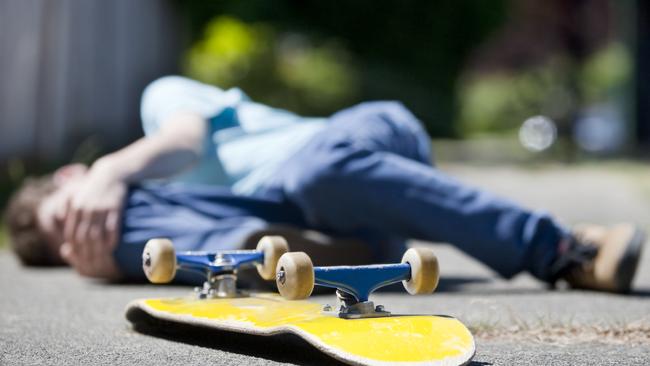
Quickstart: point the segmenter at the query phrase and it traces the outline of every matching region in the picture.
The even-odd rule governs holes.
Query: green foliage
[[[577,106],[606,101],[611,95],[613,90],[622,88],[631,76],[631,60],[627,49],[619,43],[612,43],[593,55],[582,65],[575,65],[559,56],[541,66],[514,73],[505,72],[488,75],[469,76],[461,82],[459,88],[460,114],[459,119],[463,135],[473,135],[488,132],[508,131],[519,127],[524,120],[533,115],[545,115],[561,123],[570,120]]]
[[[349,61],[349,55],[346,49],[340,46],[335,42],[326,43],[318,47],[311,46],[306,42],[301,42],[300,38],[295,42],[284,40],[284,43],[290,43],[283,47],[284,51],[277,54],[278,61],[277,68],[279,78],[291,91],[295,91],[297,95],[305,97],[302,102],[314,109],[332,110],[349,103],[358,95],[359,87],[356,76],[357,72]]]
[[[339,109],[364,100],[393,99],[402,101],[424,122],[429,132],[436,136],[454,136],[457,105],[456,83],[468,56],[505,18],[506,0],[485,1],[461,0],[443,2],[433,1],[386,1],[382,0],[332,1],[251,0],[247,1],[226,0],[218,1],[188,0],[177,3],[191,27],[192,47],[186,58],[186,72],[190,75],[223,87],[238,85],[254,99],[309,115],[327,115]],[[231,40],[216,41],[222,36]]]
[[[194,44],[188,53],[186,70],[189,75],[198,79],[227,87],[235,86],[248,72],[253,62],[260,58],[268,49],[269,38],[262,26],[249,26],[234,18],[222,16],[215,19],[207,25],[204,37]]]
[[[580,86],[584,96],[587,101],[594,102],[602,101],[608,97],[612,90],[619,88],[627,82],[631,76],[632,72],[632,58],[627,47],[621,43],[615,42],[604,48],[591,57],[585,64],[580,72]]]
[[[0,249],[2,249],[8,246],[8,239],[6,231],[6,226],[3,224],[5,223],[0,223]]]
[[[501,131],[507,131],[520,126],[524,119],[536,114],[542,114],[555,119],[562,119],[569,111],[571,103],[571,95],[564,81],[566,77],[560,59],[538,68],[518,73],[502,73],[479,76],[464,82],[459,89],[459,99],[461,103],[460,122],[463,134],[468,135],[479,133]]]
[[[194,44],[187,54],[185,71],[190,77],[225,88],[237,86],[242,88],[256,100],[302,113],[326,113],[349,104],[358,93],[358,84],[347,51],[333,40],[315,44],[302,35],[289,33],[279,33],[271,25],[264,23],[247,24],[235,18],[227,16],[219,16],[208,23],[203,37]]]

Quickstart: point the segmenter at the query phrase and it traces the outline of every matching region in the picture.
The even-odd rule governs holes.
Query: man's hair
[[[53,192],[56,188],[51,175],[47,175],[39,178],[27,178],[22,185],[11,197],[5,215],[5,220],[8,230],[10,243],[14,251],[24,265],[35,266],[49,266],[57,264],[50,251],[45,234],[39,228],[37,217],[37,210],[40,204],[46,196]]]

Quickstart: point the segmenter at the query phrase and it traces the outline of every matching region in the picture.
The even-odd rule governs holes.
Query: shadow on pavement
[[[633,290],[629,293],[625,295],[640,297],[650,297],[650,289],[640,289],[636,290]]]
[[[133,330],[142,334],[177,342],[238,354],[255,357],[278,362],[292,363],[302,365],[343,365],[343,364],[319,351],[301,338],[292,334],[283,334],[271,336],[259,336],[233,332],[222,331],[205,327],[182,324],[153,318],[140,310],[137,315],[129,319],[133,321]]]
[[[471,277],[465,276],[461,277],[445,276],[440,278],[438,285],[435,292],[473,292],[476,287],[468,288],[467,285],[483,284],[487,284],[491,282],[491,279],[487,277]],[[378,292],[385,293],[389,293],[393,292],[398,293],[405,293],[405,290],[401,282],[382,287],[376,291]]]
[[[484,277],[454,277],[444,276],[440,278],[440,280],[436,292],[457,292],[467,290],[464,286],[471,284],[486,284],[492,281],[488,278]]]

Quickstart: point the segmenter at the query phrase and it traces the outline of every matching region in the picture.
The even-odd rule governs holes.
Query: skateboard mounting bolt
[[[213,264],[217,265],[229,263],[230,262],[223,254],[219,253],[215,256],[213,263]]]
[[[278,270],[276,277],[277,277],[277,281],[281,283],[281,284],[285,284],[286,280],[286,274],[284,270],[284,268],[281,268],[279,272]]]
[[[385,310],[384,306],[382,305],[378,305],[375,307],[375,311],[378,312],[384,312]]]
[[[324,304],[323,311],[328,312],[332,311],[332,306],[328,304],[326,304],[325,306]]]

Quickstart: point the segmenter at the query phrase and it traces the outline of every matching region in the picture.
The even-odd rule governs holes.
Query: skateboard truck
[[[425,294],[433,292],[437,286],[439,274],[438,262],[432,250],[423,248],[412,248],[405,252],[401,263],[358,266],[348,266],[314,267],[308,255],[302,252],[285,253],[278,261],[277,268],[276,282],[281,295],[291,300],[304,299],[310,296],[315,285],[335,288],[340,305],[336,313],[339,317],[351,319],[390,316],[390,312],[385,310],[382,305],[375,306],[373,302],[369,300],[369,295],[378,288],[401,281],[406,289],[411,294]],[[332,312],[331,306],[325,306],[323,311]]]
[[[199,298],[227,298],[238,297],[244,294],[237,289],[236,282],[238,269],[256,266],[261,277],[267,280],[275,279],[275,268],[280,256],[288,251],[288,246],[284,238],[277,236],[265,236],[259,241],[256,250],[227,250],[215,252],[194,252],[190,251],[175,253],[172,242],[168,239],[159,238],[149,240],[145,246],[142,257],[143,261],[143,270],[151,283],[167,283],[173,280],[177,270],[190,271],[206,275],[206,280],[202,286],[195,289]]]

